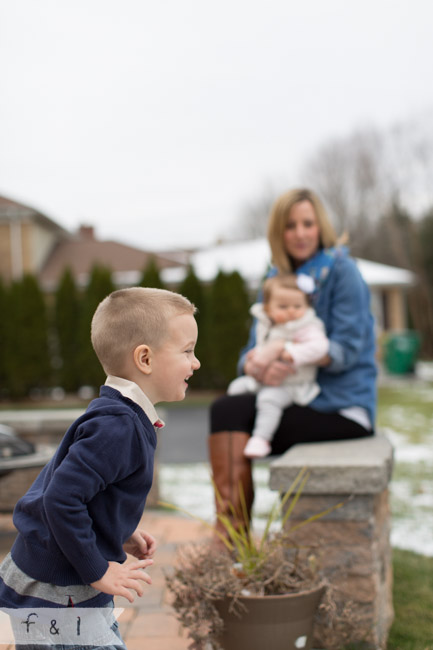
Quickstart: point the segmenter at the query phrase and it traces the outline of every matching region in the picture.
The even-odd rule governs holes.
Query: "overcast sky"
[[[433,107],[433,3],[426,0],[139,0],[0,0],[0,193],[36,207],[72,231],[82,223],[94,224],[99,239],[116,239],[145,249],[204,245],[230,233],[248,203],[261,196],[267,186],[285,189],[297,184],[300,167],[322,143],[368,125],[383,130]]]

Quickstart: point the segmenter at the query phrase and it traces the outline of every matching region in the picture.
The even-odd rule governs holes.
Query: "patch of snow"
[[[392,546],[426,555],[433,556],[433,486],[427,481],[423,481],[417,486],[418,492],[414,494],[414,487],[408,480],[393,480],[390,487],[391,497],[391,504],[395,504],[396,513],[391,522],[391,542]],[[209,463],[196,463],[192,464],[161,464],[159,470],[160,500],[174,504],[192,515],[212,524],[214,517],[214,498]],[[259,533],[263,531],[270,510],[278,497],[275,491],[270,490],[268,486],[269,474],[269,464],[256,464],[253,470],[256,492],[253,514],[253,529]],[[403,454],[402,461],[415,463],[426,459],[426,448],[431,459],[430,449],[424,446],[405,444],[401,446],[406,436],[390,431],[392,443],[397,442],[396,453],[399,446]],[[272,528],[276,531],[280,525],[277,521]],[[397,510],[405,511],[403,515],[397,514]]]
[[[428,556],[433,556],[433,545],[432,522],[431,517],[425,518],[416,517],[411,521],[407,519],[393,519],[391,530],[391,546],[398,548],[413,551],[420,554]]]
[[[433,362],[417,361],[415,367],[415,373],[417,378],[421,379],[425,381],[433,381]],[[433,387],[431,389],[433,392]]]
[[[420,443],[414,444],[408,441],[406,435],[387,427],[381,429],[382,433],[390,440],[394,448],[394,457],[397,462],[411,463],[426,462],[433,462],[433,436],[431,436],[431,441],[425,444]]]

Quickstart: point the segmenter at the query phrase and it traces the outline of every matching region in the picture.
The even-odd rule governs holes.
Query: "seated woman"
[[[374,435],[376,399],[376,376],[374,323],[370,310],[369,291],[353,259],[349,257],[346,248],[338,245],[337,238],[321,201],[311,190],[296,189],[283,194],[273,206],[268,223],[268,240],[271,248],[273,265],[267,276],[292,272],[310,275],[315,282],[312,303],[318,317],[324,322],[329,343],[329,352],[319,363],[318,382],[321,392],[308,405],[302,406],[294,404],[286,408],[272,442],[271,455],[281,454],[297,443],[356,438]],[[250,517],[254,494],[250,459],[243,454],[254,426],[256,394],[251,393],[221,396],[211,406],[211,434],[209,438],[209,451],[216,491],[216,510],[232,518],[237,525],[245,520],[244,514]],[[256,338],[256,323],[252,324],[248,343],[239,360],[239,373],[249,375],[264,385],[279,386],[290,373],[296,372],[292,364],[278,358],[282,348],[279,341],[270,341],[268,358],[275,359],[266,365],[254,353]],[[241,506],[240,489],[244,494],[247,512]]]

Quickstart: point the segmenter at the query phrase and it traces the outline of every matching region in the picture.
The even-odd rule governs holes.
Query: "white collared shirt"
[[[140,406],[156,429],[162,428],[166,425],[159,417],[154,406],[147,396],[135,382],[121,378],[116,376],[108,375],[104,384],[120,392],[125,397],[131,400]]]

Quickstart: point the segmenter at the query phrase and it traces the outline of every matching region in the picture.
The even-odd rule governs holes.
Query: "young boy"
[[[107,376],[99,397],[92,401],[85,412],[67,431],[54,456],[25,495],[16,504],[13,521],[19,533],[10,553],[0,567],[0,608],[32,608],[55,607],[104,608],[112,606],[113,595],[124,596],[131,602],[143,593],[143,583],[152,583],[144,569],[151,565],[156,544],[152,535],[137,529],[152,482],[154,454],[157,442],[156,429],[163,426],[154,407],[157,402],[184,400],[188,381],[200,364],[194,353],[197,336],[194,305],[181,295],[165,290],[134,287],[113,292],[100,303],[93,317],[91,328],[92,345]],[[126,552],[135,556],[138,561],[125,565]],[[77,646],[85,645],[85,630],[81,629]],[[124,647],[120,641],[115,647]]]
[[[268,386],[260,384],[252,377],[246,375],[236,378],[228,387],[228,394],[237,394],[245,392],[257,392],[256,408],[257,412],[253,433],[244,450],[245,457],[258,458],[268,455],[271,450],[270,440],[278,426],[284,409],[293,403],[305,405],[311,402],[321,390],[316,381],[317,368],[315,364],[328,353],[329,344],[323,323],[316,315],[309,303],[308,292],[311,288],[309,276],[298,276],[294,275],[278,275],[267,279],[263,286],[263,303],[257,303],[252,306],[251,313],[257,320],[257,346],[248,354],[254,354],[256,360],[260,359],[266,365],[278,358],[292,365],[293,371],[280,386]],[[273,343],[267,346],[268,341]]]

